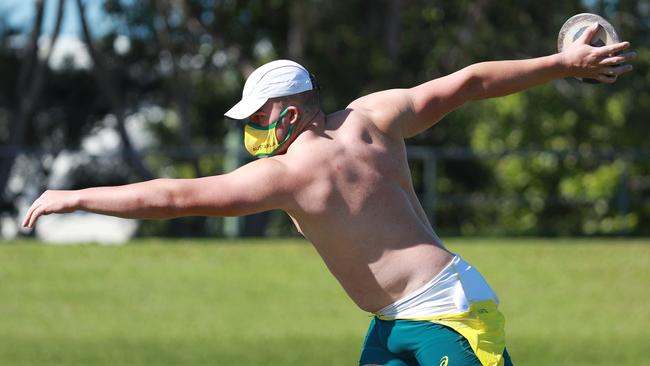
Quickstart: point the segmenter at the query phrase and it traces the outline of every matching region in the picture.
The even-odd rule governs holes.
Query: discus
[[[558,52],[562,52],[562,50],[566,48],[578,39],[583,34],[586,29],[595,23],[599,24],[598,30],[591,40],[590,45],[596,47],[600,47],[620,42],[619,36],[614,27],[606,20],[602,17],[598,15],[590,13],[582,13],[573,16],[566,21],[561,28],[558,37],[557,44]],[[579,80],[590,83],[600,83],[597,79],[584,79],[576,77]]]

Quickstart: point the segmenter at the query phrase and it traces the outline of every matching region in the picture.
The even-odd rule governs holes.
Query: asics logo
[[[449,359],[448,356],[443,356],[440,361],[440,365],[438,366],[448,366]]]

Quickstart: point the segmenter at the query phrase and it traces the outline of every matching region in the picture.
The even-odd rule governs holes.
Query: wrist
[[[554,67],[558,72],[559,77],[562,78],[568,77],[572,75],[572,70],[571,72],[573,66],[566,56],[568,56],[564,52],[560,52],[550,56],[552,60]]]
[[[72,211],[83,209],[83,203],[84,205],[83,196],[83,192],[86,190],[70,190],[72,191],[68,191],[68,196],[67,205],[69,210]]]

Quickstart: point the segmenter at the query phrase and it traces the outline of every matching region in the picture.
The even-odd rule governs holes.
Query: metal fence
[[[512,193],[499,193],[465,192],[449,194],[438,192],[439,166],[467,162],[475,162],[490,167],[490,163],[506,157],[516,156],[525,158],[543,156],[551,156],[561,160],[570,157],[578,160],[590,162],[594,165],[616,161],[622,161],[624,166],[612,204],[614,205],[619,216],[626,216],[636,208],[650,206],[650,149],[568,150],[546,150],[530,149],[491,151],[477,151],[467,148],[439,148],[427,146],[408,146],[408,155],[410,163],[418,162],[421,167],[421,184],[415,184],[421,188],[418,192],[423,206],[433,225],[438,226],[438,215],[443,207],[462,207],[494,209],[506,205],[510,207],[516,206],[525,207],[531,204],[522,194]],[[560,206],[577,208],[593,206],[595,202],[585,199],[568,199],[553,194],[544,198],[546,206]],[[615,233],[625,235],[630,234],[629,229]],[[643,212],[639,212],[643,220],[647,219]]]
[[[650,150],[628,149],[594,150],[566,150],[562,151],[544,150],[475,151],[468,148],[445,148],[426,146],[407,146],[407,152],[414,178],[414,184],[425,211],[434,227],[452,234],[460,234],[458,228],[445,227],[445,221],[440,218],[451,208],[456,210],[462,209],[468,212],[482,210],[489,213],[506,206],[525,208],[529,205],[531,201],[518,192],[499,193],[498,189],[486,193],[480,189],[473,191],[458,191],[451,193],[440,192],[439,185],[441,166],[451,167],[455,164],[471,162],[488,167],[500,159],[513,156],[522,157],[551,156],[561,160],[570,157],[597,163],[602,162],[622,161],[626,168],[621,176],[616,195],[610,202],[621,217],[627,215],[640,207],[650,207]],[[249,158],[242,150],[237,139],[238,144],[191,149],[171,148],[143,150],[139,152],[145,161],[153,157],[164,157],[169,165],[177,164],[194,159],[218,159],[221,171],[229,171],[246,162]],[[245,235],[292,235],[291,222],[283,213],[279,219],[276,213],[239,218],[213,219],[212,227],[217,227],[209,233],[234,237]],[[44,149],[23,149],[0,147],[0,157],[6,157],[10,155],[23,155],[35,157],[57,156],[61,152]],[[569,200],[553,194],[544,198],[546,206],[559,206],[577,209],[587,207],[595,203],[588,200]],[[644,211],[640,211],[641,221],[647,220]],[[630,230],[623,230],[616,234],[630,234]],[[92,159],[101,157],[85,154]],[[181,230],[180,235],[188,235]],[[641,230],[635,234],[646,232]]]

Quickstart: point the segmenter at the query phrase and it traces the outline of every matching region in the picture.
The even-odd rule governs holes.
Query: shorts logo
[[[445,357],[442,357],[440,361],[440,365],[438,366],[447,366],[449,361],[449,360],[448,356],[443,356]]]

